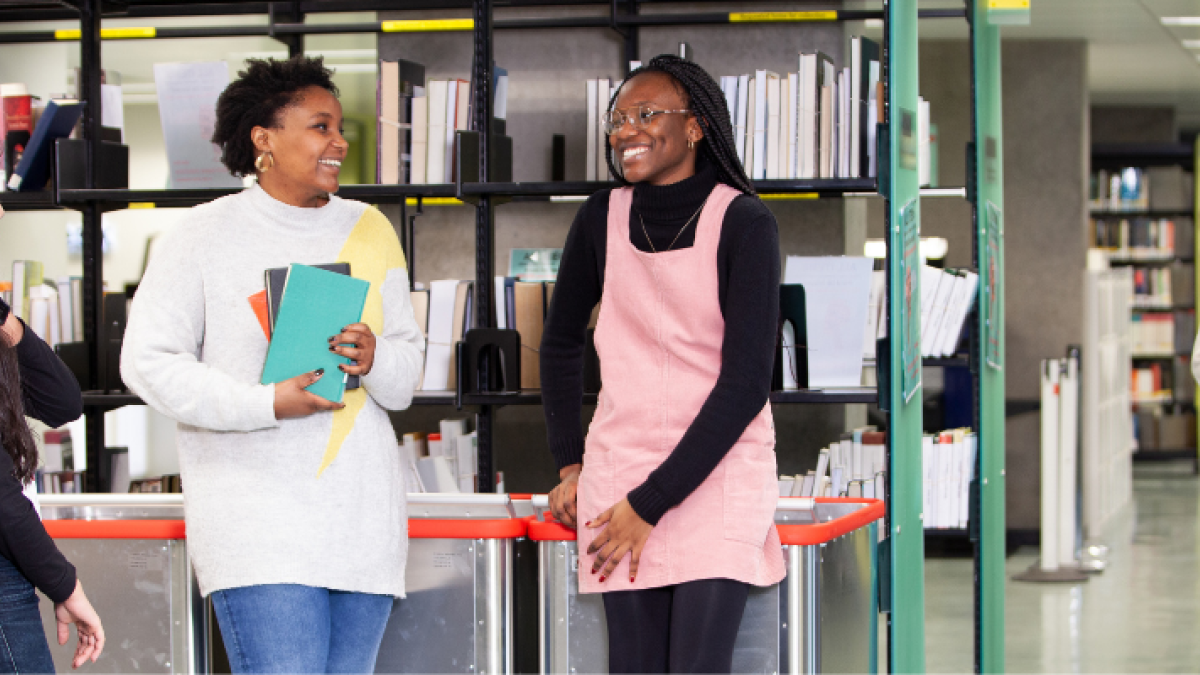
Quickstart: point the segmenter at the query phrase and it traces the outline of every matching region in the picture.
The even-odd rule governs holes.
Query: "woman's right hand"
[[[345,403],[334,403],[305,390],[322,377],[325,369],[319,369],[312,372],[303,374],[276,384],[274,398],[274,411],[276,419],[294,418],[307,416],[317,412],[339,410],[345,407]]]
[[[583,464],[572,464],[560,470],[560,484],[549,493],[548,500],[552,515],[560,522],[569,528],[577,528],[576,513],[578,480]]]
[[[64,646],[70,637],[70,625],[75,624],[78,636],[78,642],[71,668],[77,668],[89,660],[96,662],[103,650],[105,643],[105,635],[100,619],[84,593],[81,583],[77,580],[75,589],[66,601],[55,606],[55,613],[58,643]]]

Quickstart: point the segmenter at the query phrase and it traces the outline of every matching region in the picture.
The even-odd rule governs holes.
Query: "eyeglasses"
[[[624,113],[615,109],[604,113],[601,119],[604,132],[609,135],[615,135],[628,122],[632,124],[633,128],[639,130],[647,128],[657,115],[677,113],[682,114],[689,114],[693,111],[684,109],[678,110],[654,110],[643,106],[639,106]]]

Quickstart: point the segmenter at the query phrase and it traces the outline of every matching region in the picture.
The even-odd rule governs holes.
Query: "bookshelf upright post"
[[[975,374],[976,396],[975,423],[979,440],[972,489],[971,537],[975,547],[975,670],[983,674],[1004,672],[1005,560],[1006,532],[1005,507],[1005,359],[1003,189],[1001,46],[999,28],[989,20],[986,0],[975,0],[970,16],[972,60],[972,171],[968,171],[973,214],[974,263],[980,274],[980,289],[976,297],[976,327],[972,341],[971,367]]]
[[[887,533],[883,548],[888,559],[881,565],[885,578],[884,602],[889,605],[888,671],[893,672],[921,672],[925,671],[924,558],[922,439],[923,424],[921,387],[920,308],[920,200],[917,145],[918,77],[917,0],[893,0],[886,5],[885,77],[886,95],[886,147],[880,142],[888,162],[880,162],[879,190],[886,199],[888,329],[886,382],[880,381],[880,405],[888,412],[888,500]]]

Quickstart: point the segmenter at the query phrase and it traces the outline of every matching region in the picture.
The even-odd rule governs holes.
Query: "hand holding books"
[[[351,360],[351,364],[338,366],[341,371],[350,375],[359,376],[365,376],[370,372],[373,365],[376,341],[375,337],[369,326],[363,323],[354,323],[344,328],[342,332],[329,338],[330,345],[330,351]]]
[[[321,379],[324,374],[324,367],[280,382],[275,385],[274,404],[274,411],[276,419],[303,417],[322,411],[335,411],[344,408],[346,404],[339,402],[332,402],[316,394],[311,393],[305,389]]]

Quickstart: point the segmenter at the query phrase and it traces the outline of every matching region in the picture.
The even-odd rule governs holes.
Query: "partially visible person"
[[[75,669],[90,659],[94,663],[104,650],[105,634],[99,618],[87,598],[71,563],[60,553],[43,526],[34,505],[26,491],[33,478],[38,462],[37,448],[25,415],[56,427],[78,418],[82,411],[82,396],[75,378],[44,341],[26,327],[6,303],[0,300],[0,443],[5,451],[0,453],[0,673],[54,672],[54,666],[39,612],[35,588],[43,592],[55,605],[58,644],[63,645],[69,640],[71,624],[77,627],[78,641],[72,665]]]
[[[340,167],[348,152],[337,90],[321,59],[298,57],[283,61],[253,59],[218,99],[213,140],[232,175],[256,177],[253,187],[197,207],[158,243],[132,305],[121,356],[122,380],[148,404],[179,422],[178,442],[189,550],[203,595],[210,596],[234,672],[372,672],[395,597],[404,597],[407,530],[405,471],[387,411],[409,407],[421,368],[424,339],[414,318],[404,254],[391,224],[375,207],[337,197]],[[307,373],[274,385],[259,383],[269,343],[247,298],[263,289],[264,271],[297,263],[312,265],[349,262],[351,275],[370,283],[361,320],[328,337],[328,349],[352,360],[339,371]],[[342,403],[329,402],[305,389],[321,377],[340,377],[359,375],[362,387],[346,392]]]

